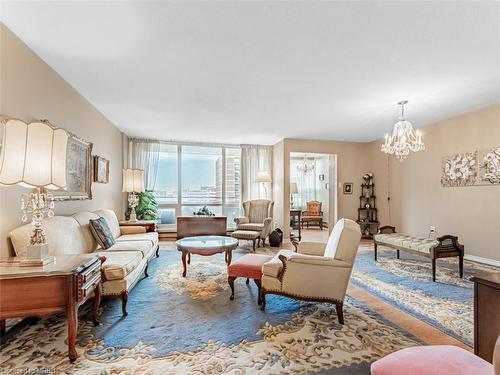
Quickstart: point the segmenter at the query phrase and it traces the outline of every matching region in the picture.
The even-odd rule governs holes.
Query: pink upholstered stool
[[[242,277],[247,279],[245,283],[249,284],[249,279],[253,279],[258,288],[258,304],[261,305],[261,300],[260,291],[261,287],[262,267],[265,263],[272,259],[272,256],[260,254],[248,254],[239,258],[234,262],[228,266],[228,282],[231,288],[231,292],[230,300],[234,300],[234,282],[237,277]]]
[[[447,345],[440,346],[427,346],[407,348],[388,355],[385,357],[371,364],[371,375],[494,375],[494,370],[493,365],[477,356],[459,347]]]

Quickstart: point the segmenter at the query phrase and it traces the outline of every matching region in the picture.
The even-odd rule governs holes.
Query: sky
[[[215,186],[216,182],[216,160],[218,156],[212,156],[188,155],[184,154],[182,160],[182,171],[183,187],[192,190],[198,190],[202,186]],[[160,159],[159,172],[156,185],[156,190],[170,190],[177,189],[177,160],[176,156],[162,156]]]

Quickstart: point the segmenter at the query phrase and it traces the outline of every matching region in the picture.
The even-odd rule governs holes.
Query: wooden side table
[[[140,226],[145,228],[147,233],[148,232],[153,232],[157,231],[157,227],[158,221],[156,220],[138,220],[137,222],[129,221],[119,221],[119,225],[122,226]]]
[[[18,258],[4,258],[0,260],[0,328],[5,329],[5,319],[18,317],[45,316],[61,312],[66,313],[68,324],[68,354],[70,361],[76,361],[77,353],[75,348],[78,323],[78,308],[94,294],[93,313],[94,325],[98,324],[97,316],[101,297],[101,260],[95,255],[81,255],[63,255],[55,257],[55,262],[44,266],[26,267],[20,267]]]
[[[491,272],[476,275],[470,279],[474,282],[474,353],[485,360],[491,363],[493,358],[493,353],[496,341],[500,333],[500,272]]]

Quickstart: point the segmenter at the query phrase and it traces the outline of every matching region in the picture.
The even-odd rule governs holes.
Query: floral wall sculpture
[[[443,157],[441,172],[441,185],[444,187],[456,187],[480,185],[500,185],[500,147],[485,150],[461,153],[449,156]]]

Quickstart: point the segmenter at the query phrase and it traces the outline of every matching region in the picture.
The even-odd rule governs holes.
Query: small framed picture
[[[319,180],[321,181],[324,181],[325,177],[324,174],[320,174],[319,176]]]
[[[109,160],[99,156],[94,156],[94,182],[107,184],[109,181]]]
[[[343,193],[346,194],[352,194],[353,192],[353,183],[344,183],[343,188]]]

